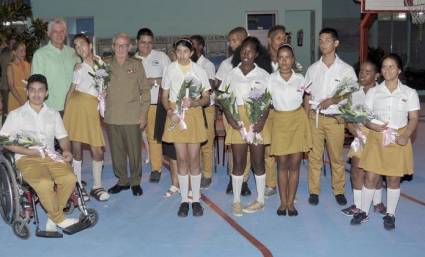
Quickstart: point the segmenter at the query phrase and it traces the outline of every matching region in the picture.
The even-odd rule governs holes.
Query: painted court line
[[[202,194],[202,200],[215,212],[222,218],[232,227],[239,233],[244,237],[255,247],[261,252],[264,257],[272,257],[273,255],[267,247],[253,236],[233,219],[217,205],[211,200],[206,196]]]

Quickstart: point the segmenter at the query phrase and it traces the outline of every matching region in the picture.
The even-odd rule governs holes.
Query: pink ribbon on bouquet
[[[35,147],[30,147],[30,148],[38,150],[42,158],[48,157],[54,161],[59,162],[64,162],[64,160],[63,156],[54,150],[48,149],[47,147],[37,146]]]
[[[245,127],[243,122],[242,121],[238,121],[237,123],[239,127],[239,131],[241,135],[241,137],[245,140],[247,140],[248,133]]]
[[[395,144],[396,143],[396,139],[398,135],[398,131],[392,128],[388,128],[384,131],[383,132],[383,146],[387,146],[391,144]]]
[[[261,134],[253,131],[253,125],[250,125],[249,130],[246,134],[245,138],[244,138],[247,143],[256,145],[262,142],[263,140]],[[246,132],[246,129],[245,130]]]
[[[357,135],[354,139],[350,147],[354,150],[352,151],[357,152],[362,149],[364,145],[366,142],[367,137],[366,136],[361,129],[357,129]]]
[[[104,94],[99,94],[98,97],[98,102],[99,100],[98,106],[98,110],[101,117],[104,118],[105,112],[105,98]]]

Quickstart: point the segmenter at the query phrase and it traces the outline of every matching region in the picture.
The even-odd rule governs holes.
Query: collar
[[[250,71],[245,75],[243,73],[240,68],[241,64],[241,61],[236,67],[239,73],[244,77],[248,77],[251,73],[255,73],[258,69],[258,66],[255,62],[254,65],[254,69],[253,69]]]
[[[42,107],[40,111],[40,112],[37,113],[30,105],[29,102],[29,100],[27,100],[24,105],[25,108],[33,114],[39,115],[40,114],[41,114],[46,111],[48,107],[47,107],[45,103],[43,103]]]
[[[141,60],[143,60],[149,58],[152,54],[154,50],[152,49],[150,53],[145,57],[140,55],[139,52],[136,52],[134,56],[134,58]]]
[[[320,64],[324,67],[328,69],[332,69],[331,68],[338,65],[341,61],[341,60],[337,54],[335,52],[335,58],[334,63],[331,63],[333,64],[329,67],[323,62],[323,58],[321,55],[319,62],[320,60]]]
[[[49,41],[47,45],[49,48],[60,53],[61,53],[65,50],[66,46],[65,44],[64,44],[62,49],[57,48],[54,46],[53,45],[49,39]]]

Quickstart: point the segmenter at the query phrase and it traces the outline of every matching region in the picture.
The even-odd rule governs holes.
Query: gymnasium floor
[[[424,256],[425,252],[424,236],[425,232],[425,155],[425,115],[421,115],[421,120],[417,138],[414,145],[415,159],[415,173],[412,181],[402,182],[402,194],[397,211],[396,230],[389,232],[383,229],[381,216],[372,212],[368,223],[354,227],[349,224],[349,218],[342,214],[331,193],[329,169],[326,177],[322,177],[321,184],[320,205],[311,207],[308,203],[306,164],[302,165],[302,169],[296,205],[300,213],[298,217],[278,217],[275,213],[280,201],[277,195],[266,199],[266,208],[259,213],[238,217],[232,216],[230,207],[233,197],[224,193],[227,184],[226,167],[218,164],[211,188],[203,192],[205,215],[200,218],[195,218],[190,215],[186,218],[178,218],[176,214],[180,201],[179,197],[168,199],[162,198],[170,183],[168,170],[164,171],[159,185],[148,183],[149,165],[144,165],[142,184],[144,191],[143,197],[134,197],[129,190],[113,196],[106,203],[100,203],[93,199],[89,203],[89,207],[95,208],[99,213],[100,218],[97,225],[72,236],[66,236],[62,239],[51,239],[37,238],[33,233],[29,240],[21,240],[14,236],[10,227],[0,222],[0,257],[13,256],[17,257],[46,256],[91,256],[113,257],[126,256],[171,256],[175,257],[204,256],[241,256],[245,257],[260,256],[294,257],[299,256],[347,257],[352,256]],[[107,151],[103,181],[106,188],[114,185],[116,181],[112,173],[109,151]],[[87,151],[82,178],[91,184],[90,159]],[[347,199],[352,203],[352,193],[347,172],[346,181]],[[243,203],[249,203],[255,196],[241,198]],[[255,184],[251,176],[250,187],[255,192]],[[30,228],[34,234],[35,227],[30,223]],[[42,223],[46,216],[42,213]],[[78,215],[76,210],[73,215]]]

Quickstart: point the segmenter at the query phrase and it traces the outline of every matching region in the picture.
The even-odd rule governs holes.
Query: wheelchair
[[[0,213],[5,223],[11,225],[13,231],[16,236],[22,239],[28,239],[30,236],[30,230],[27,225],[31,222],[36,226],[35,235],[39,237],[58,238],[62,238],[63,234],[59,232],[50,232],[40,230],[39,216],[37,210],[37,205],[42,206],[36,193],[23,179],[21,174],[16,168],[14,160],[14,154],[4,150],[0,157]],[[94,209],[88,208],[82,194],[82,190],[78,182],[70,197],[64,210],[64,214],[70,214],[76,209],[80,210],[79,222],[62,230],[63,233],[70,235],[78,232],[84,229],[95,226],[98,220],[98,212]]]

